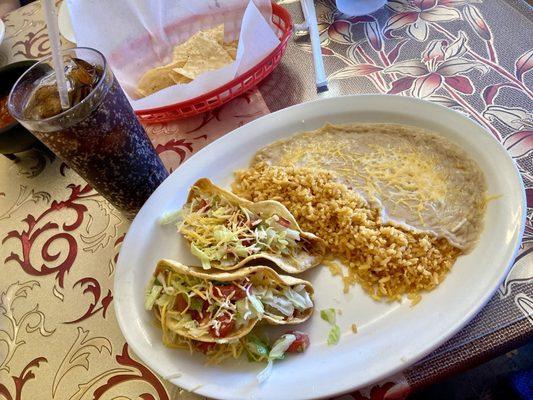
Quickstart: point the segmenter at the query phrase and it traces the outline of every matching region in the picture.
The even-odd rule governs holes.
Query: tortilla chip
[[[145,72],[139,81],[137,91],[139,95],[143,97],[173,85],[178,84],[187,83],[194,79],[201,74],[208,71],[215,70],[234,61],[236,57],[237,47],[237,40],[229,43],[224,43],[224,25],[220,24],[214,28],[207,30],[197,32],[184,42],[173,49],[173,61],[169,64],[151,69]]]
[[[209,30],[197,32],[184,42],[176,46],[173,51],[173,63],[182,63],[182,65],[178,65],[178,67],[182,67],[186,62],[188,58],[188,54],[191,48],[198,46],[197,42],[199,37],[202,37],[212,42],[215,42],[223,46],[224,38],[224,25],[222,24],[214,28]]]
[[[172,86],[178,83],[186,83],[190,82],[190,79],[180,74],[172,69],[176,66],[173,64],[167,66],[157,67],[146,71],[140,79],[137,90],[140,95],[144,97],[170,86]]]
[[[225,25],[221,24],[214,28],[207,30],[202,31],[198,32],[200,33],[207,39],[211,41],[216,42],[220,45],[223,45],[224,41],[224,26]]]
[[[188,57],[187,54],[189,50],[189,48],[185,43],[182,45],[180,45],[174,48],[173,53],[173,64],[178,64],[177,67],[183,67],[187,61]]]
[[[198,36],[195,41],[195,46],[191,47],[188,55],[188,59],[184,66],[180,68],[174,68],[174,71],[179,73],[191,79],[194,79],[201,74],[207,71],[215,70],[234,61],[225,49],[216,42],[214,42],[202,36]]]
[[[171,77],[176,84],[183,84],[191,82],[191,79],[190,79],[183,75],[173,70],[169,72],[169,73]]]
[[[233,60],[235,60],[237,55],[238,41],[239,40],[236,40],[231,42],[225,43],[223,43],[222,46],[230,56]]]
[[[176,67],[181,67],[187,62],[188,56],[190,49],[194,44],[195,38],[199,36],[202,32],[200,31],[193,35],[186,41],[176,46],[173,51],[173,64],[182,64]]]

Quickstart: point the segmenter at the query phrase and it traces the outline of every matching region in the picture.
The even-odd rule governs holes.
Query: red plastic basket
[[[272,3],[272,21],[276,29],[276,33],[280,40],[279,45],[267,56],[255,66],[226,84],[216,89],[195,98],[182,102],[166,106],[135,111],[141,122],[150,123],[160,123],[184,118],[196,115],[203,112],[214,109],[242,94],[246,91],[255,86],[271,73],[279,63],[286,49],[288,40],[292,33],[293,27],[291,18],[289,14],[282,6]]]

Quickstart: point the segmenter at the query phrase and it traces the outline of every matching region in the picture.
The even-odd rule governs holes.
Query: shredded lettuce
[[[237,243],[231,250],[232,252],[238,256],[238,257],[243,258],[247,257],[249,254],[249,250],[248,252],[249,247],[246,247],[241,244],[242,243]]]
[[[285,233],[287,237],[295,241],[299,241],[300,239],[300,234],[298,231],[288,228],[287,227]]]
[[[237,233],[233,232],[226,227],[224,226],[218,226],[218,227],[214,229],[213,234],[214,239],[218,242],[221,243],[229,242],[238,240]]]
[[[157,299],[163,288],[162,286],[158,285],[152,285],[145,298],[145,308],[146,310],[150,310],[152,309],[154,304]]]
[[[199,299],[196,297],[192,297],[190,300],[189,309],[196,311],[201,312],[203,307],[203,302]]]
[[[265,381],[270,377],[272,373],[273,361],[270,359],[269,359],[266,367],[257,375],[257,379],[259,383],[263,383]]]
[[[327,309],[325,309],[321,310],[320,315],[322,319],[332,325],[336,324],[336,318],[335,309],[331,308]]]
[[[286,316],[293,316],[295,308],[292,302],[285,297],[273,295],[272,294],[268,297],[262,297],[261,299],[262,303],[276,309]]]
[[[231,210],[225,207],[220,207],[218,208],[212,212],[212,215],[218,218],[222,218],[223,217],[227,214],[231,214]]]
[[[202,264],[202,268],[206,270],[210,269],[211,265],[209,257],[203,252],[193,243],[191,243],[190,250],[191,248],[191,253],[198,258],[199,258]]]
[[[155,302],[155,304],[161,307],[162,307],[169,304],[172,299],[173,298],[169,295],[165,293],[164,293],[160,295]]]
[[[157,283],[164,287],[165,288],[167,287],[164,275],[161,273],[159,273],[156,278]]]
[[[267,225],[274,226],[282,226],[278,223],[279,219],[279,216],[275,214],[266,219],[265,222]]]
[[[297,285],[295,288],[287,287],[283,289],[275,287],[261,286],[253,286],[250,290],[251,295],[255,296],[266,308],[262,313],[267,313],[272,317],[282,320],[286,317],[290,317],[294,315],[295,310],[303,311],[313,307],[313,303],[308,293],[307,293],[305,285]]]
[[[335,345],[339,343],[341,332],[340,333],[340,328],[339,326],[335,324],[331,329],[328,335],[327,342],[328,345]]]
[[[167,304],[171,299],[171,297],[174,293],[174,288],[167,286],[164,277],[160,274],[156,277],[151,279],[146,289],[145,302],[145,310],[151,310],[154,305],[162,306]]]
[[[309,308],[313,306],[313,303],[310,298],[303,285],[298,285],[302,287],[298,291],[290,287],[285,288],[283,294],[294,304],[295,308],[302,311]]]
[[[173,210],[175,211],[170,211],[163,213],[159,220],[160,225],[166,225],[170,224],[175,223],[182,217],[182,210]]]
[[[336,316],[335,309],[331,308],[321,310],[320,314],[322,319],[327,322],[332,326],[328,335],[327,342],[328,345],[335,345],[339,343],[341,333],[340,328],[336,323]]]
[[[292,334],[285,334],[275,341],[269,354],[269,359],[276,360],[283,359],[285,353],[292,343],[296,340],[296,336]]]
[[[257,379],[260,384],[269,378],[271,374],[274,360],[279,360],[284,358],[285,353],[292,343],[296,340],[296,336],[292,334],[284,334],[279,338],[275,341],[268,355],[268,362],[266,367],[257,375]]]
[[[250,309],[249,310],[248,300],[246,299],[241,299],[236,302],[236,311],[237,309],[236,320],[239,325],[243,325],[245,321],[246,321],[251,317],[254,315]]]
[[[250,302],[256,313],[256,315],[261,316],[264,314],[264,308],[260,300],[254,295],[249,292],[247,292],[247,297]]]
[[[252,334],[249,334],[246,341],[245,345],[249,355],[249,359],[253,361],[258,361],[267,359],[269,354],[269,350],[268,345],[259,339],[259,338]]]

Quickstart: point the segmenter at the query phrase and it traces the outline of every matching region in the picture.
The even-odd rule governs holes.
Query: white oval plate
[[[441,106],[415,99],[396,96],[367,95],[330,98],[297,105],[258,119],[226,135],[195,154],[177,170],[155,191],[133,221],[121,249],[115,276],[114,301],[118,322],[127,341],[143,362],[172,383],[202,395],[223,399],[306,399],[329,396],[366,386],[401,370],[418,360],[449,338],[468,322],[487,302],[507,273],[520,242],[525,220],[525,196],[521,180],[512,160],[502,146],[486,131],[463,115]],[[433,131],[460,145],[476,160],[486,175],[489,193],[502,195],[489,203],[486,215],[486,225],[478,245],[470,254],[459,258],[446,280],[435,290],[425,295],[418,305],[410,307],[409,302],[386,304],[374,302],[357,287],[352,288],[349,294],[343,295],[340,279],[331,276],[327,268],[318,268],[304,275],[315,284],[316,310],[331,307],[343,310],[337,320],[343,333],[338,346],[327,346],[326,340],[329,328],[317,311],[309,321],[298,329],[310,333],[311,345],[306,352],[275,363],[273,373],[269,380],[258,386],[255,378],[262,365],[241,360],[217,366],[206,366],[204,356],[166,348],[161,342],[161,331],[153,322],[152,314],[143,309],[144,288],[159,258],[172,258],[187,263],[195,263],[184,242],[170,226],[161,227],[157,221],[163,212],[180,208],[186,199],[188,189],[199,177],[207,177],[226,187],[232,182],[234,171],[247,166],[253,154],[265,145],[298,132],[320,128],[325,122],[338,123],[365,122],[399,123],[417,126]],[[357,323],[358,333],[354,335],[349,327]]]

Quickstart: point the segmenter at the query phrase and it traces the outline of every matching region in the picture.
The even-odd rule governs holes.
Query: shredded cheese
[[[447,184],[447,174],[442,170],[435,168],[435,160],[432,152],[423,152],[424,149],[406,145],[399,145],[391,148],[373,143],[366,145],[360,152],[353,151],[353,144],[341,136],[333,134],[323,133],[319,141],[297,141],[285,147],[278,164],[282,166],[299,165],[304,165],[309,168],[328,168],[338,173],[356,189],[370,198],[382,199],[386,195],[397,207],[404,206],[417,212],[421,224],[425,224],[422,211],[431,207],[432,203],[444,201],[448,193]]]
[[[481,169],[461,148],[450,141],[417,128],[383,124],[356,124],[352,125],[327,125],[318,130],[299,134],[286,140],[273,143],[258,152],[252,163],[253,167],[265,163],[274,167],[292,167],[326,171],[334,174],[336,181],[364,198],[369,207],[379,211],[381,223],[399,226],[419,232],[446,238],[450,243],[466,252],[474,246],[481,230],[485,203],[484,197],[486,185]]]

